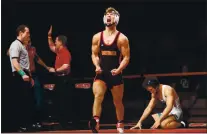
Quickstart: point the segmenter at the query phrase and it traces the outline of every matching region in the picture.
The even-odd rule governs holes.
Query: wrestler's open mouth
[[[111,19],[107,19],[107,22],[111,22]]]

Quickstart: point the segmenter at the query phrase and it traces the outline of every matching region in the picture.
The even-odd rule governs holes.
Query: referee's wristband
[[[22,76],[26,75],[26,73],[21,69],[17,72]]]

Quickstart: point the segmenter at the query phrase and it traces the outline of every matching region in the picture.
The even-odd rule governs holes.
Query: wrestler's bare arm
[[[49,70],[49,68],[45,63],[36,52],[35,57],[35,59],[38,64],[44,67],[48,70]]]
[[[155,106],[157,101],[157,99],[156,99],[154,94],[152,94],[151,97],[151,99],[148,105],[144,111],[139,121],[139,122],[143,122],[149,115]]]
[[[130,58],[130,48],[128,39],[125,35],[121,34],[120,33],[120,37],[118,39],[118,46],[120,50],[123,57],[123,59],[120,64],[117,70],[121,71],[120,72],[124,69],[125,69],[129,62]]]
[[[96,68],[100,67],[100,60],[98,55],[100,50],[99,51],[100,48],[99,47],[100,33],[98,33],[94,35],[92,41],[92,55],[91,55],[93,63]]]

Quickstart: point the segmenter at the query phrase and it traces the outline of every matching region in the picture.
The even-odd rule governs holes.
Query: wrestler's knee
[[[161,122],[160,126],[162,129],[166,129],[167,127],[167,123],[163,122]]]
[[[100,93],[96,93],[94,94],[94,98],[97,102],[98,101],[102,102],[104,98],[104,94]]]
[[[103,100],[106,89],[106,87],[103,82],[94,82],[93,87],[93,91],[95,99],[99,100]]]
[[[117,107],[123,106],[123,105],[121,97],[120,99],[114,99],[113,102],[116,108]]]
[[[169,121],[168,123],[161,123],[161,125],[160,125],[162,129],[169,129],[173,127],[171,126],[170,125],[171,121],[170,123]]]

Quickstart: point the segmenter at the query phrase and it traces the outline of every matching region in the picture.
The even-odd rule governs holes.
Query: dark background
[[[124,72],[125,75],[144,73],[159,73],[180,72],[182,69],[182,65],[188,65],[190,71],[204,71],[206,67],[206,55],[205,57],[207,39],[206,38],[207,34],[206,11],[206,4],[201,2],[141,2],[107,2],[72,2],[61,1],[45,2],[23,1],[9,2],[4,1],[2,4],[2,60],[3,64],[2,68],[3,75],[10,71],[10,65],[5,63],[8,62],[8,58],[5,54],[11,43],[16,37],[15,31],[18,25],[23,24],[27,24],[30,28],[32,40],[32,44],[37,48],[37,52],[48,65],[52,66],[54,61],[54,54],[49,50],[47,40],[47,33],[51,24],[53,25],[53,37],[62,34],[66,35],[68,39],[69,48],[72,54],[73,62],[73,74],[77,77],[90,77],[94,76],[94,67],[91,60],[91,41],[94,34],[104,29],[102,19],[105,9],[110,6],[114,7],[121,13],[120,22],[117,29],[127,36],[130,42],[131,52],[131,60],[129,65]]]
[[[83,77],[91,77],[95,76],[94,67],[91,60],[91,46],[92,36],[96,33],[104,29],[102,18],[106,8],[111,6],[118,10],[121,16],[117,29],[126,35],[129,39],[131,51],[131,58],[130,63],[123,73],[126,75],[149,73],[163,73],[182,72],[182,65],[187,65],[190,72],[203,71],[207,71],[207,55],[206,51],[207,37],[206,3],[199,1],[169,1],[171,0],[152,2],[154,1],[121,1],[117,2],[101,1],[79,1],[50,0],[20,0],[12,1],[4,0],[2,3],[2,43],[1,47],[2,71],[2,94],[3,98],[9,98],[9,84],[11,70],[9,58],[6,55],[7,50],[12,42],[16,39],[16,35],[15,31],[18,25],[26,23],[30,28],[32,43],[36,48],[39,55],[50,67],[54,65],[55,55],[49,49],[47,39],[47,35],[50,25],[53,25],[53,38],[60,34],[68,36],[68,47],[72,55],[72,73],[74,78],[79,78],[79,82],[84,82]],[[146,92],[143,91],[139,93],[137,89],[141,87],[143,79],[125,80],[127,90],[124,97],[132,100],[137,98],[146,99]],[[45,69],[37,65],[37,71],[43,83],[50,83],[50,77]],[[81,101],[87,100],[92,106],[92,92],[88,90],[80,91],[80,96],[88,93],[88,97]],[[173,79],[167,78],[162,80],[167,83]],[[200,78],[205,86],[205,76]],[[2,105],[6,107],[7,103],[3,100]],[[206,93],[206,86],[201,93]],[[193,79],[199,81],[197,77]]]

